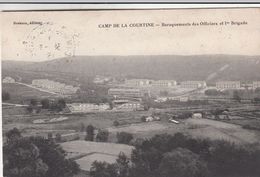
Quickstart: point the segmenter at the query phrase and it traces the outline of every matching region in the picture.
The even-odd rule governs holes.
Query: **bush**
[[[86,135],[85,140],[88,141],[94,141],[94,131],[95,127],[90,124],[90,125],[87,126],[86,131]]]
[[[2,101],[5,101],[10,100],[10,94],[6,91],[3,90],[2,93]]]
[[[117,142],[123,144],[129,144],[132,139],[133,139],[133,135],[129,133],[125,132],[118,132],[117,135]]]
[[[120,125],[118,121],[116,119],[113,123],[113,125],[117,127],[118,126]]]
[[[257,94],[260,94],[260,87],[257,87],[255,90],[256,95]]]
[[[41,99],[41,104],[43,109],[49,109],[50,105],[49,99],[43,99],[42,101]]]
[[[53,135],[50,131],[48,134],[48,138],[50,141],[53,137]]]
[[[59,133],[58,132],[55,136],[56,143],[57,142],[61,142],[62,140],[61,134]]]
[[[31,99],[30,101],[30,105],[33,106],[37,106],[38,102],[36,99]]]
[[[97,135],[96,137],[96,141],[99,142],[107,142],[108,140],[109,132],[106,130],[100,130]]]
[[[187,149],[182,148],[178,148],[170,152],[164,154],[160,164],[159,169],[160,176],[169,177],[203,177],[207,176],[208,172],[207,166],[205,162],[201,160],[200,161],[199,155],[196,154]]]
[[[33,108],[32,106],[28,106],[26,109],[28,113],[32,113],[34,109]]]
[[[212,96],[216,96],[221,94],[222,93],[215,89],[207,89],[209,90],[205,90],[205,95]]]
[[[142,116],[141,119],[142,122],[146,122],[146,117],[144,116]]]

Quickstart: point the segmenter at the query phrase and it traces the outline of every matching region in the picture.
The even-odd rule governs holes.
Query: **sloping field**
[[[31,98],[37,98],[48,97],[52,96],[53,98],[53,94],[48,93],[40,91],[36,89],[30,87],[24,86],[26,85],[16,84],[17,83],[9,84],[6,83],[2,84],[2,90],[4,90],[10,93],[10,95],[11,99],[6,102],[12,103],[16,103],[20,104],[21,102],[22,101],[27,100]]]
[[[203,126],[200,128],[188,129],[188,133],[195,137],[200,137],[214,139],[223,139],[239,143],[255,143],[259,142],[260,138],[257,131],[253,131],[244,129],[241,126],[213,120],[205,119],[188,119],[186,122],[188,126]]]
[[[90,171],[91,166],[94,161],[98,161],[110,163],[115,163],[117,158],[117,156],[113,155],[102,154],[98,153],[93,153],[95,154],[88,155],[84,157],[77,160],[75,161],[80,165],[80,169],[87,171]]]
[[[155,122],[146,122],[144,123],[132,124],[128,126],[116,127],[112,127],[108,128],[108,131],[111,132],[121,132],[126,131],[133,134],[145,132],[150,132],[163,130],[164,129],[169,127],[167,125]]]
[[[260,135],[259,131],[243,129],[241,126],[214,120],[204,119],[187,119],[182,121],[180,124],[175,124],[167,122],[159,121],[161,122],[152,122],[146,123],[133,124],[129,126],[121,127],[112,127],[107,130],[112,134],[116,134],[116,132],[128,132],[133,134],[135,138],[148,138],[158,134],[166,133],[170,134],[174,134],[179,132],[185,134],[189,135],[196,138],[208,138],[214,140],[222,140],[222,139],[230,141],[237,143],[258,143],[260,140]]]
[[[133,146],[111,143],[93,142],[77,140],[78,141],[73,141],[62,143],[61,145],[63,148],[68,154],[68,158],[71,158],[78,159],[76,160],[82,170],[89,171],[92,163],[95,161],[104,161],[110,163],[114,163],[116,160],[120,152],[122,152],[128,157],[130,157],[131,153],[134,148]]]
[[[125,153],[125,155],[130,156],[131,152],[134,147],[132,146],[121,144],[109,143],[95,142],[76,140],[78,141],[73,141],[62,143],[61,145],[65,151],[70,152],[77,152],[86,154],[91,153],[100,153],[107,154],[116,155],[116,156],[121,152]]]

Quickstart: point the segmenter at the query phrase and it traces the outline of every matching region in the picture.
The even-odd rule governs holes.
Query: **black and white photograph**
[[[1,41],[2,137],[3,177],[9,177],[260,177],[260,19],[260,8],[179,8],[175,9],[67,10],[9,11],[1,12]]]

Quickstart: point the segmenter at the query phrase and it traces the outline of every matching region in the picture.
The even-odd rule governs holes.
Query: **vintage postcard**
[[[1,42],[2,86],[2,123],[3,167],[4,177],[232,177],[260,177],[260,13],[260,8],[224,8],[196,9],[109,10],[53,11],[30,11],[2,12]]]

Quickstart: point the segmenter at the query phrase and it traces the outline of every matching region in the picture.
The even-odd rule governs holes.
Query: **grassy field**
[[[190,127],[187,132],[191,135],[195,137],[200,137],[214,139],[223,139],[237,143],[243,143],[241,144],[248,143],[258,143],[260,140],[260,135],[258,131],[252,131],[244,129],[241,126],[223,122],[213,120],[205,119],[187,119],[186,124]],[[195,126],[201,126],[198,128],[191,128]]]
[[[96,153],[89,155],[84,157],[77,160],[76,161],[79,165],[81,170],[90,171],[91,166],[94,161],[98,161],[110,163],[115,163],[117,158],[117,156],[104,154]]]
[[[219,140],[223,139],[237,143],[258,143],[260,140],[260,132],[256,131],[243,129],[241,126],[223,122],[206,119],[185,119],[180,124],[176,124],[170,123],[164,121],[158,122],[152,122],[136,124],[133,124],[129,126],[119,127],[114,127],[108,128],[110,133],[116,135],[117,132],[125,131],[134,134],[134,138],[143,137],[151,137],[157,134],[166,133],[170,134],[174,134],[178,132],[197,138],[207,138],[215,140],[219,139]]]
[[[116,142],[116,133],[125,131],[133,134],[135,138],[145,138],[154,136],[156,134],[166,133],[173,134],[179,132],[200,138],[223,139],[240,143],[255,143],[260,141],[260,131],[256,130],[249,130],[241,127],[241,125],[248,124],[249,120],[251,120],[254,125],[259,121],[255,119],[249,119],[229,120],[234,124],[227,122],[204,119],[190,119],[180,120],[180,124],[169,123],[167,118],[161,116],[162,120],[157,122],[141,122],[140,120],[142,116],[147,116],[152,114],[152,111],[141,111],[139,112],[106,112],[71,115],[66,115],[69,119],[59,123],[43,124],[32,124],[33,120],[40,119],[51,119],[62,115],[21,115],[3,116],[3,131],[5,132],[13,127],[17,127],[23,131],[26,135],[34,135],[38,132],[45,132],[50,130],[57,131],[79,131],[82,124],[87,125],[91,124],[97,128],[106,129],[110,132],[109,141]],[[115,120],[119,121],[122,124],[118,127],[112,126]],[[239,126],[233,123],[235,123],[240,124]]]
[[[135,112],[106,112],[92,113],[86,114],[70,115],[66,116],[70,118],[69,120],[62,123],[57,124],[56,127],[59,129],[67,129],[67,128],[71,129],[71,128],[75,129],[79,129],[80,124],[82,124],[82,123],[86,126],[90,124],[91,124],[96,127],[101,129],[106,128],[113,126],[113,122],[116,120],[120,122],[122,124],[129,124],[141,121],[141,117],[151,115],[151,112],[143,111],[139,111]]]
[[[109,143],[95,142],[76,140],[78,141],[73,141],[62,143],[61,145],[67,152],[71,152],[71,153],[75,152],[84,154],[95,153],[108,154],[117,156],[120,152],[124,152],[127,156],[130,156],[131,152],[134,147],[132,146],[121,144]]]
[[[14,83],[13,84],[3,83],[2,86],[2,90],[3,90],[7,91],[10,95],[11,99],[5,102],[12,103],[14,103],[19,104],[23,102],[21,101],[32,99],[30,98],[40,99],[46,97],[53,97],[53,94],[51,94],[44,92],[39,91],[39,90],[28,87],[27,86]]]
[[[117,161],[116,160],[120,152],[122,152],[128,157],[130,157],[131,153],[134,148],[135,147],[121,144],[108,143],[94,142],[83,141],[77,140],[79,141],[74,141],[62,143],[61,145],[66,152],[68,153],[68,157],[71,158],[78,159],[76,160],[82,170],[89,171],[92,163],[96,160],[99,161],[104,161],[109,163],[113,163]]]
[[[14,109],[7,108],[3,108],[3,128],[4,132],[14,127],[18,127],[20,129],[27,135],[35,135],[35,132],[48,132],[49,130],[58,131],[80,131],[83,124],[86,127],[91,124],[99,129],[106,129],[110,132],[109,139],[110,142],[117,142],[116,133],[125,131],[133,134],[135,138],[146,138],[154,136],[156,134],[166,133],[173,134],[179,132],[200,138],[220,139],[224,139],[235,142],[242,143],[255,143],[260,141],[260,131],[252,129],[252,130],[244,128],[241,126],[249,124],[257,127],[260,126],[260,119],[256,119],[260,111],[249,111],[245,109],[247,112],[240,111],[236,109],[230,113],[234,114],[230,120],[221,121],[217,121],[206,119],[186,119],[180,120],[180,124],[169,123],[168,121],[169,117],[178,112],[184,112],[186,109],[177,110],[165,109],[159,110],[159,109],[147,111],[125,112],[103,112],[83,114],[74,114],[62,115],[58,114],[54,115],[46,114],[37,114],[29,115],[24,113],[21,107],[14,107]],[[67,118],[69,119],[59,123],[39,124],[33,124],[33,120],[42,119],[50,119],[59,117],[61,116],[69,117]],[[154,112],[161,118],[161,121],[155,122],[141,122],[141,116],[151,116]],[[117,120],[121,124],[117,127],[113,126],[113,122]],[[13,114],[8,115],[8,112]],[[253,115],[255,118],[251,118]]]
[[[56,115],[52,114],[26,114],[25,108],[17,107],[12,107],[14,108],[3,109],[3,131],[5,132],[15,127],[19,128],[24,134],[29,135],[34,135],[36,131],[42,132],[46,130],[62,130],[66,131],[66,130],[70,131],[71,130],[80,131],[82,123],[85,127],[91,124],[97,128],[102,129],[110,127],[113,127],[113,121],[118,120],[122,124],[129,124],[133,123],[140,122],[143,115],[149,116],[151,112],[142,111],[138,112],[102,112],[98,113],[78,114],[65,115],[57,114]],[[45,124],[33,124],[33,121],[39,119],[50,119],[59,117],[64,116],[70,118],[62,122]]]

